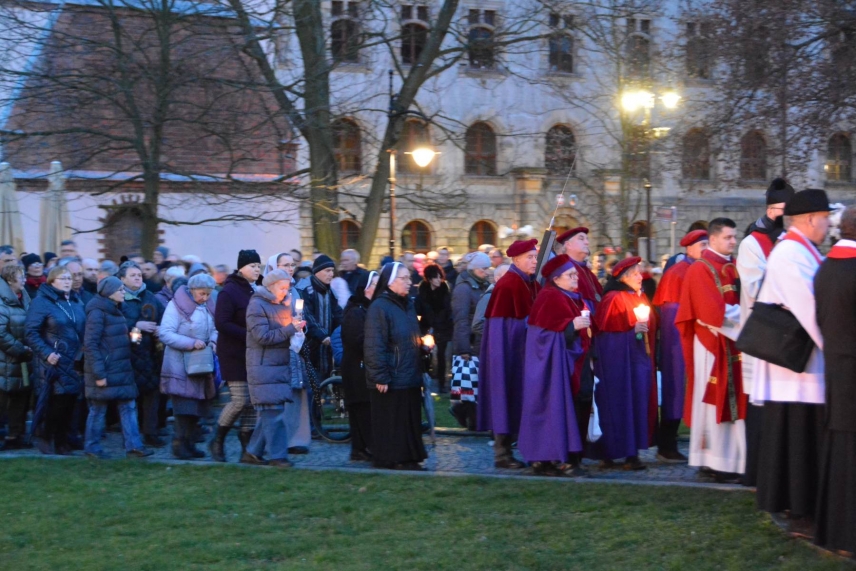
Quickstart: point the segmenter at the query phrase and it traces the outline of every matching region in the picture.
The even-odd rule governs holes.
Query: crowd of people
[[[780,178],[768,188],[766,212],[748,228],[739,246],[736,222],[722,217],[691,227],[679,243],[686,250],[653,268],[632,252],[611,258],[590,249],[587,227],[572,228],[557,236],[553,252],[539,254],[537,239],[515,241],[504,251],[488,243],[454,260],[450,249],[383,259],[375,270],[365,268],[355,250],[342,251],[337,262],[322,252],[305,259],[296,249],[263,259],[254,249],[239,251],[235,271],[159,247],[150,260],[133,254],[116,261],[80,259],[74,241],[63,242],[59,255],[22,254],[0,246],[0,417],[6,426],[5,449],[34,446],[46,454],[67,454],[76,448],[95,458],[107,457],[101,443],[107,429],[121,430],[127,456],[146,457],[171,434],[173,456],[226,462],[226,437],[236,427],[242,463],[288,467],[290,455],[310,453],[312,438],[310,411],[314,383],[340,371],[351,433],[351,460],[389,469],[420,470],[428,454],[422,442],[422,401],[426,374],[433,377],[433,391],[451,394],[451,412],[462,427],[492,433],[495,467],[546,476],[586,476],[595,459],[598,469],[645,470],[640,451],[656,446],[657,463],[690,463],[706,479],[755,486],[760,509],[786,513],[793,527],[811,533],[825,547],[856,552],[856,446],[853,312],[856,307],[856,207],[842,212],[837,241],[824,259],[831,207],[823,190],[796,191]],[[205,425],[222,381],[230,398],[210,430]],[[790,335],[771,336],[767,347],[757,348],[771,314]],[[682,421],[690,429],[688,458],[677,448]],[[196,446],[208,440],[208,454]]]

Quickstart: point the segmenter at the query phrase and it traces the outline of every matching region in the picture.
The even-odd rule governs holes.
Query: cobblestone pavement
[[[430,439],[426,434],[425,439],[429,457],[424,464],[427,474],[458,475],[474,475],[500,477],[521,477],[534,478],[523,470],[508,470],[498,469],[493,466],[493,455],[489,437],[452,431],[443,431],[447,434],[437,435],[435,446],[430,444]],[[660,485],[698,486],[725,489],[746,489],[739,486],[717,484],[711,479],[685,464],[666,464],[656,460],[656,448],[641,452],[640,458],[648,465],[648,469],[639,471],[600,470],[594,461],[585,461],[585,467],[590,471],[587,480]],[[309,455],[292,455],[290,459],[300,468],[315,469],[336,469],[383,472],[364,462],[353,462],[349,460],[350,444],[332,443],[321,440],[313,440]],[[109,431],[104,441],[104,448],[112,458],[124,458],[121,434]],[[227,438],[227,461],[236,464],[240,455],[240,446],[234,429]],[[173,460],[168,446],[154,450],[155,454],[146,461],[159,461]],[[1,457],[40,456],[38,451],[32,449],[0,453]],[[680,441],[679,447],[683,453],[687,453],[688,442]],[[199,443],[198,447],[208,453],[207,443]],[[83,456],[83,452],[77,451],[73,456]]]

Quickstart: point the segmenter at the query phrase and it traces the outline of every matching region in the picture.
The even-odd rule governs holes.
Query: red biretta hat
[[[536,249],[538,241],[537,239],[531,239],[529,240],[517,240],[506,250],[506,255],[511,258],[524,254]]]
[[[562,244],[577,234],[582,233],[589,234],[589,229],[585,227],[578,227],[569,230],[565,232],[556,239],[558,243]]]
[[[574,266],[574,265],[569,256],[564,253],[553,258],[546,263],[541,270],[541,275],[548,280],[558,276]]]
[[[688,247],[702,240],[708,240],[708,231],[701,229],[698,230],[695,230],[686,234],[684,238],[681,239],[680,244],[681,247]]]
[[[637,265],[642,261],[642,257],[631,257],[633,258],[628,258],[621,261],[616,264],[613,269],[612,272],[613,277],[617,278],[625,271]]]

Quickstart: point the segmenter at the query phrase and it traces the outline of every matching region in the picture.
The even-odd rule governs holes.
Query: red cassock
[[[681,287],[688,271],[692,264],[685,259],[675,264],[665,272],[657,288],[653,302],[654,307],[659,307],[667,303],[680,303]]]
[[[709,250],[705,250],[698,262],[690,265],[685,278],[686,287],[682,288],[676,322],[681,338],[688,379],[684,410],[684,422],[691,427],[694,384],[694,337],[698,337],[703,346],[714,355],[714,362],[702,401],[707,404],[715,405],[717,423],[745,419],[748,396],[743,393],[742,372],[740,354],[733,341],[721,334],[716,334],[703,325],[699,324],[698,320],[714,327],[723,327],[726,305],[739,305],[738,274],[734,263]],[[732,418],[729,396],[736,400],[737,418]]]
[[[632,331],[635,327],[637,319],[633,309],[642,304],[651,305],[644,293],[640,295],[631,294],[626,291],[613,291],[607,293],[603,298],[594,319],[594,324],[599,332],[608,333],[622,333]],[[651,388],[648,406],[648,424],[649,444],[652,444],[656,427],[658,403],[658,394],[656,378],[656,350],[657,314],[652,310],[649,315],[648,330],[646,337],[646,351],[651,361]],[[610,359],[609,354],[599,354],[598,359]]]
[[[536,326],[553,332],[563,332],[585,308],[582,300],[573,299],[556,287],[546,287],[539,295],[538,302],[533,307],[528,322],[530,326]],[[572,384],[573,395],[576,396],[580,388],[580,380],[584,361],[592,342],[592,336],[595,332],[595,326],[592,322],[592,327],[578,331],[577,334],[580,339],[583,353],[575,362]]]

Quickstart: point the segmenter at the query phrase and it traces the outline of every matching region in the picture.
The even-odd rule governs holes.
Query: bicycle
[[[351,435],[341,376],[335,375],[326,379],[317,386],[318,396],[312,399],[311,408],[311,418],[313,426],[320,436],[325,440],[332,443],[346,443],[351,441]]]

